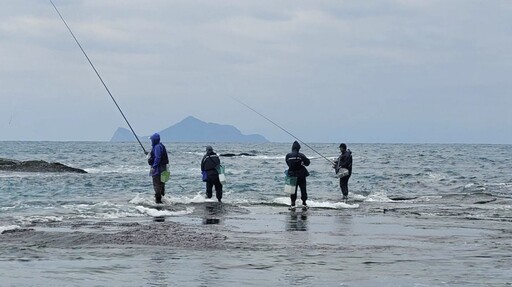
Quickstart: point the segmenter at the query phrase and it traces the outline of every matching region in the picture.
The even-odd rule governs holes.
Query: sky
[[[158,0],[53,0],[88,55],[137,134],[148,135],[166,128],[191,115],[207,122],[233,125],[245,134],[259,133],[274,142],[292,142],[292,137],[235,100],[242,101],[303,141],[329,143],[473,143],[512,144],[512,19],[512,1],[432,0],[347,1],[205,0],[190,1]],[[112,100],[48,0],[0,0],[0,141],[109,141],[118,127],[128,127]]]

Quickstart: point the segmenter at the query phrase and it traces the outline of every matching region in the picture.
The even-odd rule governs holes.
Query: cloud
[[[508,79],[512,66],[509,17],[512,7],[509,2],[448,1],[242,1],[54,1],[139,134],[145,134],[172,125],[190,114],[207,121],[237,125],[244,133],[261,133],[272,140],[289,141],[289,136],[234,101],[230,97],[241,99],[307,141],[338,142],[340,136],[352,141],[378,141],[409,142],[413,141],[512,142],[512,136],[504,136],[512,127],[507,108],[512,103],[508,93],[511,87]],[[108,140],[117,127],[126,125],[97,78],[50,4],[43,1],[9,1],[1,10],[0,37],[1,82],[0,113],[0,139],[67,140]]]

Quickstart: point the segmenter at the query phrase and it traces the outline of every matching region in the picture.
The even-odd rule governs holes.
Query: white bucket
[[[225,175],[226,174],[223,173],[219,174],[219,180],[221,184],[224,184],[226,181]]]
[[[289,185],[286,184],[284,188],[284,192],[288,194],[294,194],[295,192],[295,186]]]
[[[297,183],[297,177],[293,177],[286,175],[285,180],[285,185],[284,192],[288,194],[294,194],[295,192],[296,187]]]

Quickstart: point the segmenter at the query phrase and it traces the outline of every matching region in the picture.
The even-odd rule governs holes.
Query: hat
[[[298,150],[296,151],[300,150],[301,146],[300,145],[297,141],[294,141],[292,145],[292,150]]]
[[[213,150],[212,146],[208,145],[207,147],[206,145],[206,152],[210,151],[214,151]]]

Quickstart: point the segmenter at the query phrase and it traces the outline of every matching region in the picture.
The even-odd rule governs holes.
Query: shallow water
[[[228,179],[222,205],[204,198],[204,186],[200,179],[199,163],[205,146],[201,144],[166,144],[171,159],[171,179],[163,205],[155,205],[144,154],[137,145],[130,143],[110,143],[0,142],[0,157],[20,160],[37,159],[55,161],[86,170],[89,174],[16,173],[0,172],[0,248],[0,277],[6,286],[50,285],[55,286],[141,286],[267,286],[271,285],[330,286],[511,286],[512,240],[512,145],[397,145],[355,144],[349,146],[354,156],[354,173],[349,183],[350,191],[349,202],[344,204],[329,162],[307,149],[301,150],[312,159],[308,187],[310,211],[287,211],[288,197],[283,193],[285,158],[290,144],[239,145],[233,144],[213,145],[218,153],[252,153],[253,157],[222,157]],[[327,157],[337,157],[337,144],[312,144],[314,148]]]

